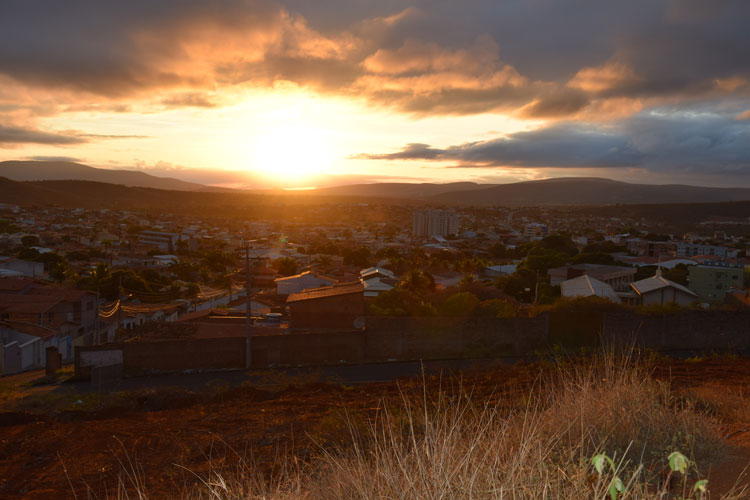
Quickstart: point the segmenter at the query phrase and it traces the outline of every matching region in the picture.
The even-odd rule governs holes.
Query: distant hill
[[[441,184],[383,183],[346,185],[307,191],[312,195],[409,199],[448,204],[485,206],[490,205],[515,207],[524,206],[599,205],[630,204],[708,203],[750,200],[750,188],[712,188],[684,185],[657,185],[635,184],[600,178],[574,178],[570,177],[504,184],[481,184],[466,182]]]
[[[709,203],[750,200],[750,188],[715,188],[681,185],[658,185],[634,184],[598,178],[559,178],[488,186],[469,191],[457,191],[440,193],[431,198],[435,201],[452,204],[469,205],[532,206],[641,204],[694,203]]]
[[[0,163],[0,176],[15,181],[70,180],[78,180],[98,182],[127,186],[182,191],[205,191],[214,189],[201,184],[188,182],[173,178],[158,177],[143,172],[130,170],[113,170],[96,168],[73,162],[43,161],[5,161]]]
[[[323,188],[307,191],[308,194],[330,196],[351,196],[381,198],[398,198],[419,199],[428,198],[448,193],[459,193],[478,190],[485,188],[489,185],[470,182],[456,182],[443,184],[429,183],[380,183],[345,185]]]

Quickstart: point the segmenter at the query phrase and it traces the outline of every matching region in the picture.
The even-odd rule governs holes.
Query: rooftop
[[[659,270],[655,276],[631,283],[632,288],[640,295],[663,288],[672,287],[692,296],[697,297],[695,293],[686,287],[673,281],[668,280],[662,276]]]
[[[361,282],[356,282],[310,289],[297,293],[291,294],[287,299],[288,303],[306,300],[311,300],[335,296],[344,295],[363,293],[364,288]]]

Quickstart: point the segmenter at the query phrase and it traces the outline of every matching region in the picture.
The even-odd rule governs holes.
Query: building
[[[727,247],[712,245],[697,244],[693,243],[681,242],[676,245],[675,257],[692,257],[701,255],[715,256],[725,260],[729,255],[729,250]]]
[[[316,328],[320,329],[333,328],[360,328],[364,326],[365,303],[364,298],[364,288],[361,282],[357,281],[352,283],[316,288],[292,294],[287,298],[291,319],[291,327],[295,329],[306,328]]]
[[[422,210],[413,212],[413,223],[412,234],[416,237],[421,237],[444,236],[457,234],[459,229],[459,220],[457,215],[453,211],[439,210]]]
[[[139,235],[139,243],[150,246],[154,246],[166,252],[174,252],[178,241],[179,241],[180,235],[176,233],[172,233],[149,230],[144,230]]]
[[[731,289],[742,289],[744,280],[744,269],[741,267],[731,267],[727,265],[720,265],[700,265],[688,267],[688,276],[689,288],[699,296],[701,300],[713,302],[724,301],[727,292]]]
[[[360,270],[360,280],[364,288],[364,296],[371,298],[376,297],[381,293],[393,289],[398,282],[393,272],[381,267],[378,266]]]
[[[662,258],[666,260],[675,256],[675,243],[667,241],[663,242],[657,242],[645,240],[638,238],[632,238],[627,240],[627,246],[628,250],[640,256]]]
[[[550,232],[549,226],[545,224],[533,223],[529,223],[524,226],[523,236],[530,239],[535,238],[542,238],[548,236]]]
[[[615,303],[621,303],[620,298],[611,285],[602,281],[596,279],[585,274],[565,281],[560,284],[562,296],[567,298],[596,296],[605,298]]]
[[[33,278],[42,277],[44,274],[44,264],[40,262],[36,262],[6,257],[0,257],[0,276],[4,274],[11,276],[19,276],[17,275]],[[7,273],[2,273],[1,271],[7,271]]]
[[[564,281],[572,279],[580,276],[587,275],[609,285],[615,290],[627,290],[636,273],[636,268],[632,267],[615,266],[596,264],[577,264],[548,269],[548,274],[551,286],[561,285]]]
[[[698,300],[698,295],[684,286],[666,279],[661,275],[661,269],[657,269],[656,274],[652,277],[641,280],[631,283],[631,287],[635,295],[632,300],[635,305],[649,305],[675,303],[681,306],[687,306]]]
[[[64,361],[72,361],[74,345],[90,345],[96,341],[95,337],[97,322],[96,294],[90,292],[64,289],[35,282],[29,279],[6,278],[0,280],[0,345],[2,369],[6,373],[10,373],[43,367],[46,361],[46,347],[56,347],[62,355]]]
[[[395,285],[384,281],[378,277],[372,277],[368,279],[361,279],[361,282],[364,288],[364,297],[377,297],[380,293],[391,290],[393,289]]]
[[[332,286],[335,282],[333,279],[319,276],[310,271],[306,271],[299,274],[275,279],[276,289],[276,293],[282,295],[289,295],[301,292],[305,290],[325,286]]]

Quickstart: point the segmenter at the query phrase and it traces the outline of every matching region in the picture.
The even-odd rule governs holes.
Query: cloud
[[[176,94],[161,100],[160,103],[169,108],[191,107],[208,108],[213,108],[219,106],[212,96],[196,92],[188,92],[190,93]]]
[[[30,156],[25,158],[28,160],[39,161],[64,162],[74,162],[79,163],[84,161],[79,158],[67,156]]]
[[[564,124],[532,131],[515,133],[503,138],[487,141],[467,143],[442,149],[432,148],[424,144],[410,144],[402,150],[396,153],[359,155],[357,158],[387,160],[412,160],[449,161],[464,167],[607,167],[632,166],[640,164],[643,155],[631,145],[626,137],[574,124]]]
[[[750,95],[750,61],[744,49],[750,45],[750,4],[745,0],[717,0],[708,4],[695,0],[633,0],[627,3],[597,2],[582,5],[554,0],[518,1],[472,0],[465,2],[415,0],[407,10],[396,0],[375,3],[336,1],[323,2],[240,0],[207,3],[200,0],[179,0],[112,2],[40,0],[36,2],[0,2],[0,76],[40,92],[50,103],[67,102],[71,110],[90,105],[127,111],[135,101],[159,102],[168,108],[222,106],[221,89],[237,84],[268,88],[284,80],[315,91],[364,98],[374,105],[417,114],[469,114],[502,111],[534,118],[562,119],[582,116],[608,119],[666,102],[692,102],[728,95]],[[16,105],[12,95],[5,104],[0,89],[0,105]]]
[[[118,139],[145,139],[150,138],[150,136],[142,135],[115,134],[90,134],[78,133],[77,137],[88,139],[97,139],[101,140]]]
[[[35,129],[0,125],[0,148],[4,145],[36,144],[47,145],[73,145],[87,142],[87,139],[76,135],[63,133],[47,132]]]
[[[425,144],[412,143],[395,153],[357,155],[358,159],[452,163],[458,167],[587,168],[626,168],[635,167],[654,172],[686,172],[708,174],[729,174],[750,175],[750,124],[725,116],[684,113],[648,112],[605,126],[566,122],[530,131],[519,132],[493,140],[467,143],[438,149]]]

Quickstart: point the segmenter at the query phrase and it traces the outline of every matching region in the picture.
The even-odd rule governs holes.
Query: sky
[[[86,0],[3,0],[0,4],[0,160],[70,160],[101,168],[130,169],[202,183],[239,187],[303,187],[379,181],[500,183],[568,176],[595,176],[640,183],[678,183],[711,186],[750,186],[750,3],[746,0],[631,0],[624,2],[589,0],[431,0],[407,2],[390,0],[292,0],[285,3],[243,0],[130,0],[121,3]]]

